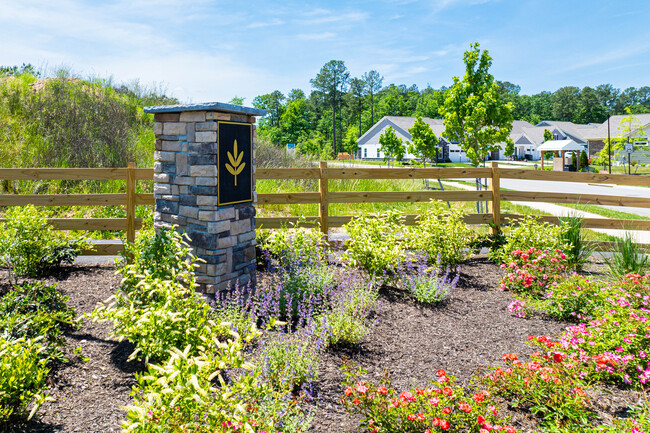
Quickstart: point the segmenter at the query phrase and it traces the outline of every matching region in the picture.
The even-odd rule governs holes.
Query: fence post
[[[326,161],[321,161],[319,166],[320,170],[319,187],[320,198],[319,209],[320,229],[324,236],[326,241],[328,241],[328,219],[329,213],[328,190],[327,163]]]
[[[135,203],[136,192],[135,171],[135,163],[129,162],[127,165],[126,194],[127,195],[126,212],[127,223],[126,234],[127,242],[132,243],[135,241],[135,212],[136,208]]]
[[[501,199],[500,188],[500,172],[497,161],[491,161],[491,176],[489,179],[489,188],[492,192],[492,215],[493,225],[490,226],[490,235],[497,235],[500,231],[501,218],[500,211],[500,203]]]

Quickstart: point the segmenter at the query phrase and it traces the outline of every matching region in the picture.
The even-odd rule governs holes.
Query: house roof
[[[564,140],[551,140],[547,141],[539,146],[538,149],[540,151],[579,151],[584,150],[584,146],[579,144],[569,138]]]
[[[390,116],[384,116],[359,138],[358,142],[360,146],[367,143],[369,139],[377,135],[382,131],[389,126],[392,126],[398,134],[409,140],[412,138],[408,131],[413,125],[417,117]],[[424,117],[422,120],[429,125],[434,133],[439,139],[443,139],[442,134],[445,128],[442,119],[433,119]]]
[[[611,116],[609,120],[610,134],[611,137],[615,137],[620,134],[625,127],[623,120],[630,115],[617,115]],[[602,124],[598,124],[596,130],[590,131],[591,135],[585,138],[589,139],[606,139],[608,136],[608,123],[606,119]],[[650,126],[650,113],[646,113],[644,114],[637,114],[633,115],[638,121],[637,125],[640,124],[642,129]]]

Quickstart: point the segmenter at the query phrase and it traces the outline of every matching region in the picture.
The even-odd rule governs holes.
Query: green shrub
[[[450,209],[439,201],[432,201],[430,207],[419,217],[417,226],[410,227],[406,230],[407,242],[407,247],[414,250],[425,252],[430,259],[434,261],[437,259],[443,265],[455,266],[465,259],[465,249],[469,247],[472,231],[463,220],[463,212],[458,209]]]
[[[242,340],[251,337],[244,335],[224,343],[204,341],[205,347],[216,347],[214,351],[197,356],[191,356],[189,346],[183,351],[173,348],[169,359],[161,365],[149,365],[146,373],[137,376],[137,384],[133,390],[134,403],[126,407],[127,419],[123,425],[124,430],[135,433],[176,432],[267,431],[299,432],[307,429],[309,420],[295,403],[284,393],[272,389],[251,372],[253,366],[243,360]],[[244,372],[233,380],[228,380],[223,374],[223,369],[238,369]]]
[[[40,281],[16,286],[0,299],[0,334],[10,339],[17,339],[21,338],[30,339],[42,336],[49,347],[49,354],[54,355],[58,354],[58,348],[63,342],[61,335],[65,330],[76,328],[78,324],[74,308],[67,306],[68,297],[62,295],[54,285],[47,286]]]
[[[195,259],[182,235],[171,229],[163,229],[155,235],[146,231],[140,233],[135,243],[125,254],[133,254],[133,262],[121,265],[118,270],[123,276],[120,291],[96,308],[92,315],[96,320],[111,320],[114,324],[113,336],[133,342],[137,346],[130,358],[141,355],[145,360],[164,360],[172,348],[183,348],[190,345],[192,355],[197,355],[202,348],[202,339],[209,337],[213,329],[218,325],[210,317],[210,308],[200,295],[195,293],[196,284],[193,270]]]
[[[349,284],[340,285],[332,295],[328,302],[330,309],[317,318],[317,334],[324,335],[326,345],[347,344],[358,344],[370,330],[369,317],[374,309],[379,296],[375,281],[368,282],[354,281]]]
[[[500,249],[490,251],[489,258],[499,263],[504,263],[509,264],[513,257],[512,253],[517,250],[526,251],[530,249],[545,251],[544,250],[552,251],[558,249],[564,251],[567,247],[563,239],[563,231],[562,227],[543,222],[532,216],[528,215],[519,221],[517,226],[512,228],[508,234],[506,243]]]
[[[47,217],[45,213],[31,206],[9,208],[5,214],[6,222],[0,225],[0,261],[3,265],[8,266],[15,275],[20,276],[40,277],[49,275],[63,263],[72,263],[85,244],[84,240],[73,240],[66,237],[60,232],[55,232],[47,222]]]
[[[309,383],[316,379],[319,373],[318,364],[321,347],[305,335],[299,334],[285,334],[281,333],[269,339],[264,345],[259,355],[258,372],[273,389],[291,392],[296,391],[304,384]]]
[[[405,252],[403,242],[400,238],[404,233],[405,227],[402,221],[402,217],[398,211],[387,211],[374,218],[362,216],[354,219],[344,226],[350,238],[346,243],[346,249],[342,258],[349,260],[350,265],[359,266],[374,274],[394,271],[398,263],[404,260]]]
[[[607,300],[607,296],[617,297],[612,292],[606,289],[606,285],[600,282],[592,281],[580,275],[575,274],[548,286],[546,294],[539,304],[540,308],[544,309],[548,314],[560,320],[565,320],[577,322],[586,322],[600,316],[610,309],[611,305]]]
[[[47,360],[41,353],[46,349],[40,343],[40,339],[25,339],[9,340],[0,335],[0,425],[12,416],[23,416],[27,411],[28,406],[33,405],[28,417],[32,417],[38,408],[48,399],[44,393],[45,383],[49,370],[46,366]]]

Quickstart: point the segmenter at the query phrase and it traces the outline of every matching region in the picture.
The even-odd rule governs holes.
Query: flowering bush
[[[566,273],[567,257],[560,249],[552,250],[538,250],[532,247],[525,251],[519,250],[514,250],[511,255],[511,259],[508,265],[502,263],[501,268],[506,270],[506,274],[503,278],[500,284],[501,290],[507,290],[517,293],[522,293],[530,295],[537,295],[543,292],[546,287],[553,282],[560,279]]]
[[[358,379],[365,371],[361,369],[354,371],[347,364],[344,368],[346,390],[342,398],[342,402],[350,412],[363,415],[360,427],[371,432],[430,433],[436,431],[463,432],[476,432],[499,431],[515,433],[516,428],[502,424],[508,421],[497,418],[499,412],[491,397],[491,393],[484,389],[473,392],[454,384],[454,378],[441,369],[437,373],[439,379],[426,388],[414,388],[409,391],[399,392],[391,387],[390,381],[387,377],[383,378],[378,386]]]
[[[426,255],[416,262],[411,261],[407,261],[398,276],[398,284],[403,288],[410,292],[419,303],[432,304],[440,302],[449,296],[450,292],[455,288],[460,276],[460,270],[456,269],[456,274],[452,277],[448,266],[443,272],[440,254],[436,266],[428,266]]]
[[[587,321],[592,319],[598,314],[602,313],[605,307],[609,304],[606,300],[606,296],[609,291],[605,283],[592,281],[587,278],[577,274],[573,274],[567,278],[559,281],[554,281],[547,286],[547,290],[542,299],[537,305],[544,310],[550,315],[560,320],[577,321]]]
[[[514,408],[528,411],[542,418],[541,425],[548,427],[560,427],[569,423],[579,423],[584,424],[591,414],[588,408],[586,395],[581,384],[573,374],[578,361],[558,352],[543,355],[539,352],[534,352],[531,357],[531,361],[527,363],[522,363],[515,354],[504,354],[502,358],[508,366],[494,368],[481,380],[480,384],[491,393],[508,399]],[[558,342],[542,337],[541,342],[551,348],[559,346]]]
[[[510,264],[513,252],[517,250],[547,250],[552,251],[557,249],[564,250],[567,246],[563,240],[563,227],[539,221],[536,217],[529,215],[518,221],[518,225],[510,230],[507,236],[507,242],[499,249],[490,251],[490,258],[498,263]]]

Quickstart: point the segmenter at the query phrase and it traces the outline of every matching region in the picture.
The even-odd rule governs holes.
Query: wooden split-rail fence
[[[515,191],[501,190],[500,179],[512,179],[643,186],[650,187],[650,176],[542,171],[499,167],[496,162],[486,168],[419,168],[329,167],[325,161],[315,168],[258,168],[255,175],[258,180],[291,180],[310,179],[318,181],[319,192],[257,193],[257,205],[318,204],[319,216],[302,218],[297,216],[255,218],[257,226],[272,229],[300,223],[305,226],[318,226],[326,234],[330,228],[343,226],[355,216],[329,216],[329,203],[427,202],[433,199],[451,202],[464,201],[471,202],[480,201],[492,203],[489,212],[464,215],[465,222],[474,225],[489,225],[494,232],[503,225],[515,223],[522,215],[501,213],[501,201],[537,202],[605,205],[650,208],[650,198],[588,194]],[[153,179],[153,169],[139,168],[130,163],[127,168],[80,168],[58,169],[52,168],[0,169],[0,180],[126,180],[126,192],[111,194],[0,194],[0,206],[18,206],[30,204],[37,206],[125,206],[127,218],[53,218],[48,221],[57,230],[124,230],[128,242],[134,241],[136,231],[142,226],[142,221],[136,218],[136,205],[155,205],[152,193],[136,193],[136,181]],[[439,191],[435,190],[409,191],[329,192],[329,182],[344,179],[464,179],[484,178],[488,180],[488,190]],[[650,230],[650,221],[606,218],[583,218],[583,228],[639,230]],[[121,244],[99,244],[94,251],[86,251],[87,255],[116,255],[122,248]],[[405,215],[405,224],[416,225],[418,215]],[[543,221],[558,223],[560,218],[552,216],[539,216]],[[608,247],[607,243],[601,243],[601,247]]]

